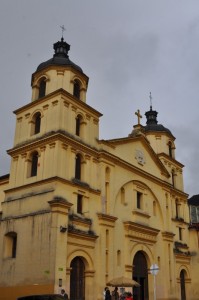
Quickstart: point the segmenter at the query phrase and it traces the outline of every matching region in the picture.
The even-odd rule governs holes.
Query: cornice
[[[178,167],[182,168],[185,166],[183,164],[179,162],[175,159],[171,157],[165,153],[161,152],[162,153],[157,154],[159,158],[165,158],[168,162],[172,162],[173,164],[178,166]]]
[[[43,195],[49,193],[54,192],[54,190],[55,189],[52,188],[48,189],[40,191],[26,193],[19,196],[19,195],[15,197],[10,197],[6,198],[5,196],[5,201],[1,204],[3,204],[7,202],[18,200],[19,200],[30,197],[35,197],[35,196],[37,197],[39,195]],[[5,193],[6,195],[6,191],[7,191],[6,189]]]
[[[164,242],[165,241],[173,242],[174,240],[174,238],[175,234],[171,232],[163,231],[165,232],[161,232]]]
[[[19,191],[28,188],[32,188],[36,186],[40,186],[44,184],[60,182],[64,184],[70,185],[73,186],[81,187],[81,190],[88,191],[94,194],[98,194],[102,193],[98,190],[92,189],[91,187],[87,186],[83,186],[77,183],[75,183],[72,181],[67,180],[63,178],[56,176],[41,180],[31,183],[27,184],[23,184],[23,185],[12,188],[11,188],[4,190],[5,194],[12,192]]]
[[[87,86],[88,84],[89,78],[83,71],[81,72],[77,69],[70,65],[62,65],[64,66],[58,65],[49,65],[45,67],[38,71],[37,70],[32,74],[31,85],[32,85],[34,80],[42,75],[48,71],[52,70],[59,71],[59,72],[62,71],[62,72],[67,71],[73,71],[73,73],[78,74],[78,75],[81,79],[82,76],[86,82]]]
[[[176,257],[176,262],[180,264],[190,264],[191,256],[191,255],[184,254],[182,253],[175,253],[174,251],[175,259]]]
[[[99,162],[104,159],[106,159],[110,161],[114,164],[119,166],[124,167],[128,170],[133,171],[137,174],[147,179],[149,179],[157,183],[157,182],[162,185],[164,185],[168,188],[172,187],[170,186],[172,185],[158,178],[147,172],[146,171],[139,168],[134,165],[131,164],[116,156],[107,152],[104,150],[100,150],[99,153]]]
[[[96,235],[89,235],[88,233],[81,231],[77,232],[79,231],[70,231],[69,233],[68,231],[68,236],[74,238],[75,240],[75,244],[78,245],[80,244],[76,241],[80,240],[84,240],[84,241],[86,240],[92,242],[93,242],[99,237]],[[71,242],[68,243],[72,244]],[[82,246],[85,247],[85,245]],[[91,247],[92,248],[95,246]],[[81,245],[81,242],[80,243]]]
[[[47,143],[51,143],[56,141],[60,141],[64,143],[69,145],[75,149],[86,153],[94,157],[100,164],[104,159],[104,163],[112,163],[113,165],[117,165],[127,169],[128,170],[135,173],[144,178],[154,182],[159,185],[170,190],[173,193],[182,197],[187,197],[188,195],[182,191],[176,189],[169,183],[147,172],[136,166],[129,163],[117,156],[104,150],[99,150],[86,144],[79,140],[75,140],[74,136],[67,134],[69,133],[58,131],[60,132],[52,132],[48,134],[50,135],[43,136],[37,140],[31,141],[26,144],[20,145],[7,151],[9,155],[14,156],[21,154],[26,151],[32,150],[33,148],[45,146]]]
[[[104,150],[99,150],[99,162],[106,159],[110,161],[114,164],[118,166],[125,167],[127,170],[135,172],[135,173],[144,178],[154,182],[155,183],[159,185],[163,188],[168,190],[176,195],[177,195],[180,197],[188,197],[188,194],[187,194],[183,191],[177,189],[173,187],[173,185],[147,172],[146,171],[139,168],[134,165],[131,164],[112,154],[107,152]]]
[[[82,150],[82,151],[90,154],[93,156],[97,157],[98,155],[98,151],[96,148],[92,147],[89,145],[82,142],[81,140],[77,139],[72,135],[71,135],[67,132],[59,130],[60,131],[55,132],[55,131],[50,132],[34,140],[30,140],[22,144],[18,145],[11,149],[7,150],[7,153],[12,156],[14,156],[20,154],[25,151],[29,151],[34,149],[32,148],[42,147],[46,145],[47,144],[52,143],[58,141],[60,141],[66,144],[68,143],[69,145],[78,150]]]
[[[173,141],[177,140],[176,139],[173,135],[172,133],[169,133],[165,131],[164,132],[162,131],[163,132],[158,132],[154,130],[155,131],[150,131],[146,132],[145,130],[145,135],[148,136],[146,135],[159,136],[164,135],[168,137]]]
[[[65,90],[61,88],[49,94],[48,94],[44,97],[37,100],[35,100],[25,105],[14,111],[14,114],[18,115],[17,114],[27,111],[27,109],[33,108],[34,107],[39,105],[37,104],[42,104],[47,103],[54,98],[58,96],[60,97],[59,101],[64,100],[70,100],[71,104],[74,105],[80,106],[80,107],[90,111],[90,113],[94,114],[97,117],[101,117],[102,115],[102,114],[86,103],[82,101],[77,99],[71,94]]]
[[[108,227],[115,227],[115,222],[116,222],[118,218],[110,215],[109,214],[97,213],[98,218],[99,222],[99,225],[102,225]]]
[[[133,241],[141,241],[139,242],[145,241],[145,242],[153,244],[157,242],[157,236],[160,231],[160,230],[140,224],[129,221],[127,221],[122,224],[124,224],[125,234],[126,237],[133,239]]]
[[[70,208],[74,205],[63,198],[59,197],[54,197],[52,200],[48,201],[49,204],[51,208],[52,212],[56,212],[63,213],[67,215],[68,214],[70,209]]]
[[[17,219],[26,218],[26,217],[39,215],[48,214],[52,212],[49,210],[43,210],[39,211],[40,210],[33,212],[25,214],[14,216],[13,215],[8,217],[3,218],[2,217],[1,222],[10,220]]]

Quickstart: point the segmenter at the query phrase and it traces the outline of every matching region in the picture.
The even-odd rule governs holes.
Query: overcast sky
[[[176,139],[176,159],[185,165],[184,170],[184,183],[185,191],[191,196],[199,193],[198,183],[199,179],[199,110],[198,106],[199,98],[199,0],[47,0],[0,0],[0,131],[0,176],[9,173],[10,165],[10,159],[6,151],[12,148],[15,128],[15,115],[11,112],[31,101],[31,76],[41,62],[48,60],[53,56],[53,44],[62,38],[60,24],[65,26],[64,38],[71,46],[69,56],[72,61],[80,66],[89,78],[89,85],[87,95],[87,104],[92,106],[103,114],[100,123],[100,139],[108,139],[127,136],[137,122],[135,111],[140,110],[143,116],[141,123],[145,126],[146,120],[144,114],[150,107],[149,95],[150,91],[153,98],[152,102],[154,110],[158,111],[158,123],[170,129]]]

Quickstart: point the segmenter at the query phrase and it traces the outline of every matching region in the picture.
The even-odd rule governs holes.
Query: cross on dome
[[[60,27],[62,30],[62,39],[63,37],[63,32],[67,30],[65,29],[64,25],[61,25]]]

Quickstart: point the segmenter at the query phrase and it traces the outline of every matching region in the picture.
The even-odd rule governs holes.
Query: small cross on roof
[[[141,113],[140,115],[140,110],[138,109],[136,113],[135,111],[135,115],[137,115],[138,119],[138,123],[140,126],[140,120],[142,117]]]

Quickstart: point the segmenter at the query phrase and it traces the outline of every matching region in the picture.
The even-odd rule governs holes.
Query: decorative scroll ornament
[[[143,152],[140,150],[135,150],[135,157],[138,163],[142,165],[144,165],[146,162]]]

